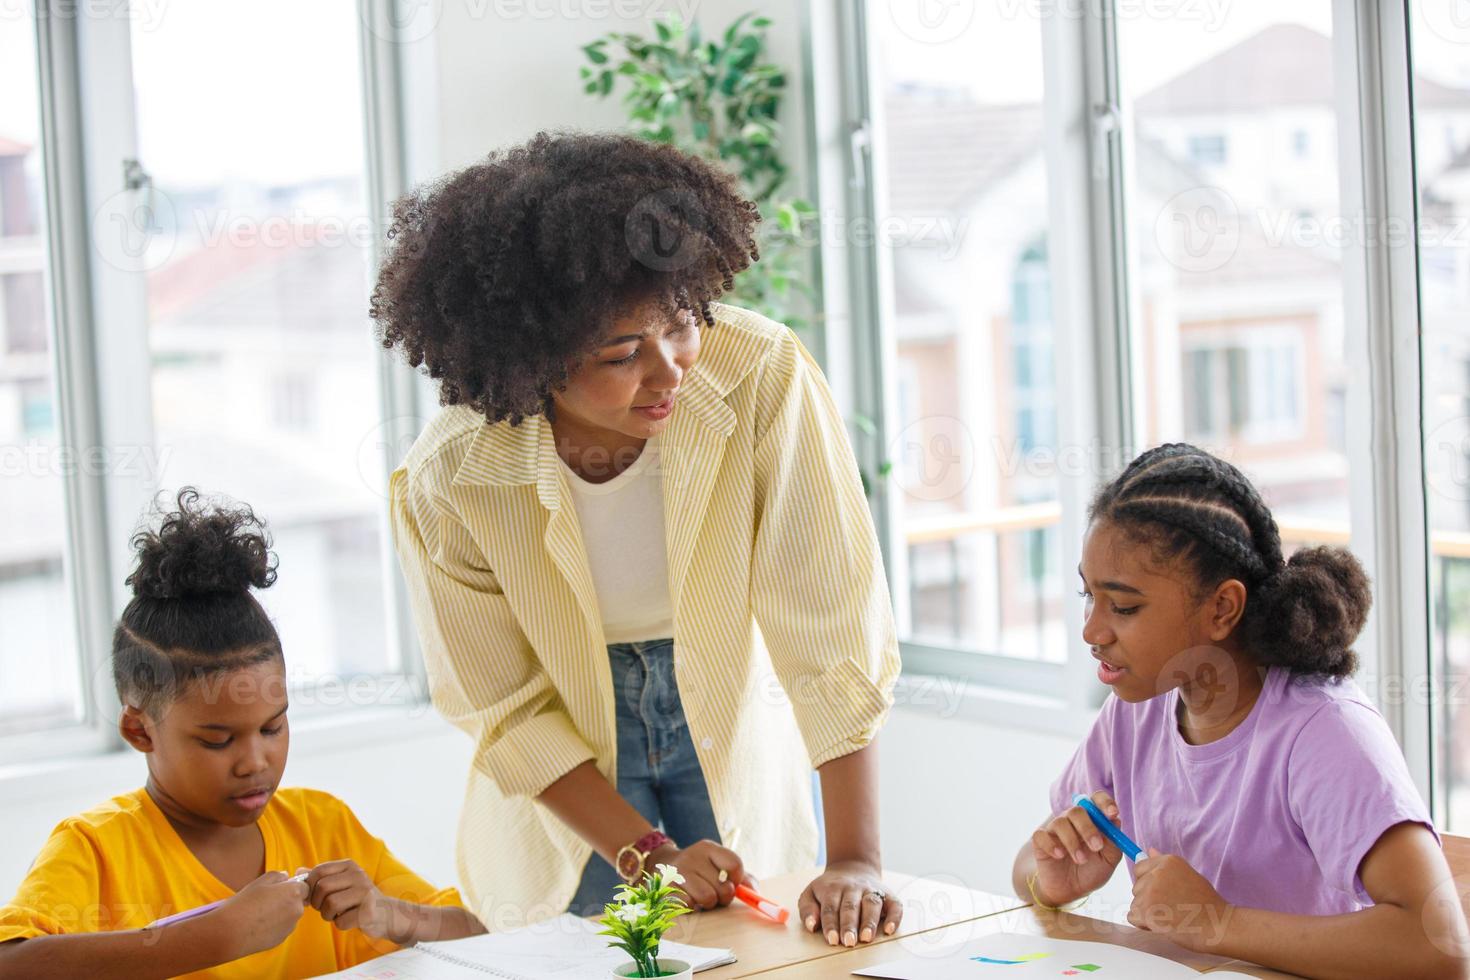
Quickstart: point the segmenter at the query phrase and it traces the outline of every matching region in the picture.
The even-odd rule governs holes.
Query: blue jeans
[[[703,839],[719,842],[721,837],[675,683],[672,638],[608,645],[614,691],[617,744],[617,792],[646,819],[684,847]],[[614,867],[594,853],[588,862],[568,911],[577,915],[599,915],[622,881]],[[819,830],[823,825],[814,773],[814,799]]]

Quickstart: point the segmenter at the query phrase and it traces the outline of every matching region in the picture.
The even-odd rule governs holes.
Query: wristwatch
[[[652,852],[665,845],[674,843],[671,839],[660,831],[654,830],[641,837],[636,841],[621,848],[617,855],[616,868],[621,878],[627,883],[632,884],[640,879],[645,869],[645,863]]]

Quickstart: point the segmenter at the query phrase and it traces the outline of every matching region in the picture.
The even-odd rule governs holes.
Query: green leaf
[[[770,27],[771,21],[768,17],[760,16],[751,21],[751,29],[760,30]]]
[[[852,418],[854,425],[867,435],[877,435],[877,427],[874,421],[870,418],[861,414],[854,414]]]
[[[778,208],[776,216],[779,227],[786,231],[795,233],[798,229],[800,219],[794,208],[788,203],[782,205]]]
[[[599,80],[599,86],[601,94],[605,96],[611,91],[614,78],[613,73],[609,70],[604,70],[601,74]]]
[[[739,32],[744,22],[754,16],[756,12],[752,11],[741,15],[727,28],[723,36],[724,43],[728,46],[734,42],[734,39]]]
[[[674,35],[669,25],[661,21],[656,21],[654,25],[655,29],[660,41],[669,42]]]
[[[748,143],[758,146],[770,144],[770,131],[758,123],[748,123],[741,129],[741,135]]]
[[[584,46],[582,49],[590,61],[596,64],[605,64],[608,60],[608,56],[600,49],[606,41],[597,41]]]

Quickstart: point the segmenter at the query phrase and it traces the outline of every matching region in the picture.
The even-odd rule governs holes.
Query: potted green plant
[[[654,872],[645,872],[642,884],[625,884],[618,891],[613,902],[606,905],[600,923],[605,927],[599,934],[611,937],[607,945],[623,950],[632,961],[613,970],[613,978],[692,978],[692,966],[686,961],[662,958],[658,956],[661,939],[676,918],[691,911],[680,899],[677,886],[686,881],[673,865],[659,864]]]
[[[589,64],[580,69],[585,92],[595,97],[608,97],[621,82],[626,86],[623,100],[633,132],[716,162],[738,175],[743,194],[756,203],[765,219],[757,236],[762,259],[738,275],[727,301],[746,306],[801,331],[809,325],[808,312],[817,299],[803,272],[817,211],[807,200],[783,193],[789,170],[784,158],[779,113],[787,82],[784,70],[766,59],[766,32],[772,21],[753,12],[740,15],[719,35],[705,38],[697,21],[686,23],[673,13],[654,22],[654,37],[615,31],[582,47]]]
[[[738,175],[743,194],[756,203],[764,219],[757,236],[762,259],[739,274],[725,301],[753,309],[802,333],[819,317],[817,292],[806,279],[807,252],[813,243],[819,216],[811,202],[784,191],[789,172],[783,150],[783,134],[778,118],[787,83],[785,71],[767,59],[766,34],[772,20],[753,11],[740,15],[719,34],[706,37],[697,21],[685,22],[672,12],[653,23],[654,36],[614,31],[581,47],[589,63],[579,68],[585,93],[605,99],[621,85],[630,128],[638,135],[714,161]],[[877,437],[875,423],[862,415],[851,420],[866,436]],[[871,496],[875,479],[864,467],[860,472],[865,493]],[[885,460],[877,467],[877,480],[886,479],[893,465]]]

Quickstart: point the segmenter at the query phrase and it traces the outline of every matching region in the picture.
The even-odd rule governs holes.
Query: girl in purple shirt
[[[1093,502],[1080,568],[1087,611],[1083,636],[1098,661],[1098,678],[1112,690],[1089,734],[1051,790],[1052,814],[1016,856],[1014,881],[1018,894],[1048,908],[1080,899],[1106,883],[1123,857],[1071,800],[1083,792],[1148,853],[1135,864],[1130,922],[1191,948],[1315,977],[1466,977],[1470,954],[1465,918],[1435,830],[1386,722],[1352,679],[1355,642],[1372,601],[1369,583],[1358,561],[1345,549],[1310,547],[1284,559],[1278,527],[1258,493],[1235,467],[1193,446],[1170,443],[1138,456]]]

